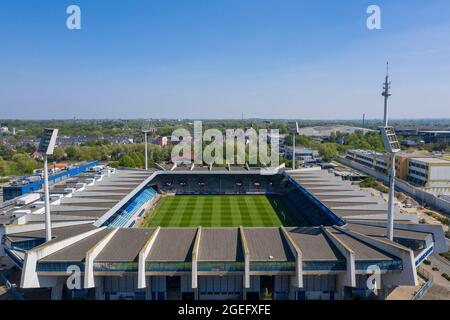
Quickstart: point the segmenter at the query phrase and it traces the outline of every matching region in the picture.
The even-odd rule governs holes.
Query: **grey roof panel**
[[[286,229],[291,237],[295,242],[299,248],[303,255],[303,260],[308,261],[336,261],[344,258],[340,253],[328,239],[323,233],[320,228],[314,228],[304,227],[298,228],[294,227],[292,228],[286,228]]]
[[[229,229],[228,227],[223,229],[202,229],[201,234],[198,261],[242,261],[243,259],[241,241],[239,233],[239,229],[235,228]]]
[[[86,238],[81,240],[58,251],[40,260],[42,262],[80,262],[85,260],[86,253],[89,250],[105,237],[108,233],[112,231],[111,229],[104,229]]]
[[[85,224],[64,227],[52,228],[52,233],[53,241],[58,241],[86,232],[90,231],[97,228],[93,224],[89,223]],[[26,232],[16,233],[7,235],[7,238],[14,242],[21,241],[25,241],[34,239],[45,238],[46,234],[44,229],[40,230]]]
[[[146,260],[155,262],[159,261],[178,262],[192,261],[192,251],[197,230],[196,228],[169,228],[160,230],[155,242]]]
[[[149,239],[155,230],[156,229],[136,229],[128,228],[126,229],[119,229],[114,236],[100,253],[97,257],[95,261],[108,262],[129,262],[136,261],[140,251],[144,245]]]
[[[354,251],[355,255],[355,261],[384,261],[393,260],[392,256],[381,250],[373,247],[366,243],[346,234],[339,230],[332,228],[328,228],[329,231],[346,244]]]
[[[282,234],[282,231],[278,228],[245,228],[244,230],[249,249],[250,257],[250,261],[293,261],[294,259],[292,252]]]
[[[353,231],[364,234],[369,236],[380,237],[385,237],[387,233],[386,231],[386,227],[374,226],[369,225],[352,223],[348,223],[346,227],[347,228]],[[394,229],[394,237],[409,239],[420,240],[424,241],[431,236],[429,233],[415,231],[396,229]]]

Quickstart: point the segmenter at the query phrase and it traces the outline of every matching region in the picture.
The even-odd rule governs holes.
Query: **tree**
[[[134,161],[131,156],[127,155],[123,155],[125,156],[122,156],[119,162],[120,166],[132,168],[135,168],[136,166],[136,165]]]
[[[0,176],[7,176],[11,174],[11,168],[7,161],[1,160],[0,161]]]
[[[32,174],[34,169],[38,166],[37,165],[36,161],[26,154],[19,153],[15,155],[14,155],[12,159],[15,163],[19,172],[19,174]]]
[[[329,161],[334,157],[337,155],[337,148],[336,144],[332,143],[324,143],[319,145],[318,150],[321,156],[322,156],[325,161]]]
[[[64,149],[60,147],[56,147],[54,150],[52,157],[53,161],[60,161],[64,159],[66,155]]]
[[[79,160],[79,148],[75,146],[71,146],[66,149],[67,157],[70,160]]]

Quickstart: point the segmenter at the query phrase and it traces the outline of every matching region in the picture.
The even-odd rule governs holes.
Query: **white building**
[[[409,158],[409,164],[408,179],[412,184],[427,188],[450,188],[450,161],[442,159],[436,158]]]

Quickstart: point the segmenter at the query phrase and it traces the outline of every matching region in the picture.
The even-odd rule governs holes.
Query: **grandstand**
[[[53,239],[46,244],[42,205],[35,203],[15,211],[5,212],[0,235],[3,239],[0,253],[8,256],[21,271],[21,288],[50,288],[52,299],[70,298],[121,299],[259,299],[268,294],[274,299],[347,299],[364,298],[385,299],[393,288],[404,285],[413,286],[418,284],[416,268],[433,252],[444,252],[448,250],[442,227],[418,224],[415,216],[395,212],[394,242],[386,239],[386,203],[331,173],[321,170],[282,171],[272,175],[261,174],[257,168],[160,168],[148,171],[123,169],[115,171],[106,168],[100,173],[86,173],[71,181],[66,181],[52,189],[52,213]],[[66,286],[67,269],[76,265],[82,272],[82,286],[75,291]],[[375,292],[364,285],[374,266],[380,269],[381,277],[379,289]]]

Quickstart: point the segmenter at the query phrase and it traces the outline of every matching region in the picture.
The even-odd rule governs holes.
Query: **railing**
[[[43,239],[36,239],[23,241],[13,242],[11,244],[11,249],[21,251],[26,251],[34,248],[44,243],[45,243],[45,239],[41,238]]]
[[[23,267],[23,262],[22,258],[19,257],[11,251],[11,249],[7,247],[4,247],[4,250],[6,254],[14,263],[18,268],[22,269]]]
[[[146,262],[145,270],[148,272],[190,272],[192,269],[192,263],[190,262]]]
[[[0,280],[5,283],[5,286],[8,291],[18,300],[25,300],[23,296],[7,279],[3,274],[0,274]]]
[[[427,280],[425,283],[417,293],[413,296],[411,300],[420,300],[426,293],[433,283],[433,276],[426,270],[420,267],[417,268],[417,273]]]
[[[94,265],[94,271],[99,272],[137,272],[138,270],[138,263],[136,262],[115,262],[111,263],[107,262],[95,262]]]
[[[205,272],[243,272],[245,268],[245,266],[244,262],[198,262],[198,271]]]
[[[250,270],[253,271],[265,271],[288,272],[295,271],[296,269],[296,262],[290,262],[292,261],[284,262],[260,262],[256,261],[258,262],[250,262]]]
[[[0,204],[0,209],[2,209],[8,206],[15,204],[15,201],[22,196],[18,196],[14,198],[3,202],[1,203]]]
[[[385,271],[396,271],[403,270],[403,265],[401,260],[393,260],[391,261],[359,261],[355,262],[355,269],[358,270],[367,270],[372,266],[376,266]]]
[[[302,265],[303,267],[303,271],[345,271],[346,269],[346,261],[303,261]]]
[[[67,273],[70,266],[77,266],[79,267],[81,272],[84,272],[85,265],[81,262],[40,262],[37,264],[36,271],[39,272],[48,272]]]

